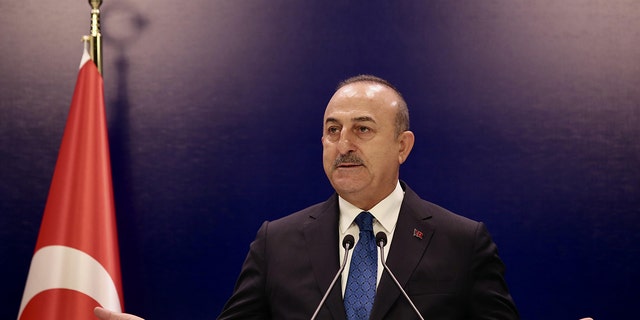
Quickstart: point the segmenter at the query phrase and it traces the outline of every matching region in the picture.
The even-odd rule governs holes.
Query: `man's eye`
[[[327,130],[328,133],[330,134],[334,134],[340,131],[339,130],[337,127],[329,127]]]
[[[361,133],[365,133],[370,131],[370,128],[366,127],[358,127],[357,130]]]

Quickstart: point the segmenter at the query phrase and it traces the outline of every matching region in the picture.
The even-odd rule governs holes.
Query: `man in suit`
[[[326,201],[275,221],[263,223],[251,245],[233,294],[218,319],[309,319],[338,269],[343,253],[340,249],[341,239],[347,234],[358,235],[358,229],[353,220],[362,211],[370,212],[374,217],[373,230],[385,232],[390,240],[387,264],[425,318],[434,319],[518,319],[518,314],[504,279],[504,267],[497,253],[496,247],[483,224],[464,218],[419,198],[399,177],[399,167],[407,158],[414,144],[414,134],[409,130],[409,118],[406,103],[398,91],[385,80],[370,76],[359,76],[344,81],[330,100],[325,111],[322,141],[324,170],[336,192]],[[379,263],[377,270],[378,278],[374,301],[370,311],[370,319],[416,319],[417,315]],[[341,276],[341,286],[334,287],[319,314],[318,319],[347,319],[343,295],[346,290],[348,269]]]
[[[372,289],[357,288],[360,267],[348,264],[336,286],[331,290],[325,303],[319,310],[318,319],[418,319],[416,313],[381,264],[377,250],[357,255],[360,240],[369,238],[371,233],[384,232],[388,238],[386,263],[422,315],[428,319],[519,319],[518,313],[504,279],[504,266],[498,255],[496,247],[484,225],[450,212],[436,205],[423,200],[405,183],[399,180],[399,167],[407,158],[414,144],[414,135],[409,129],[409,117],[406,103],[400,93],[388,81],[367,75],[350,78],[341,83],[328,104],[324,116],[322,141],[324,170],[336,193],[326,201],[277,220],[263,223],[251,245],[234,290],[218,319],[310,319],[339,268],[345,253],[341,246],[342,239],[349,233],[357,239],[351,262],[355,261],[355,255],[376,259],[368,263],[367,272],[372,272]],[[367,216],[371,227],[362,227],[361,216]],[[363,290],[353,300],[353,290]]]

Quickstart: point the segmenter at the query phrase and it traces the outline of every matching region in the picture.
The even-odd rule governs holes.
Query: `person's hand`
[[[143,320],[145,319],[130,314],[114,312],[100,307],[96,307],[94,310],[94,313],[97,318],[101,320]]]

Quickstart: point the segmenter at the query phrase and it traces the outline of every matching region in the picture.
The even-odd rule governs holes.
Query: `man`
[[[347,233],[357,238],[350,262],[342,273],[340,283],[331,290],[325,303],[319,311],[317,319],[417,319],[416,313],[381,264],[377,250],[363,249],[374,233],[384,232],[388,238],[386,262],[421,314],[428,319],[519,319],[518,313],[504,279],[504,267],[497,253],[497,249],[484,225],[457,215],[419,198],[399,177],[399,167],[407,158],[414,144],[414,135],[409,129],[409,118],[406,104],[400,93],[389,82],[376,77],[364,75],[351,78],[342,82],[328,104],[324,116],[322,141],[324,170],[336,193],[326,201],[272,222],[264,222],[251,246],[232,295],[217,319],[310,319],[337,271],[345,254],[340,244]],[[372,273],[372,278],[361,280],[364,273]]]

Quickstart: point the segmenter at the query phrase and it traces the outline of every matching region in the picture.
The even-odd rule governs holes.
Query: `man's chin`
[[[352,179],[334,179],[332,183],[334,188],[338,194],[344,197],[349,194],[357,193],[363,190],[366,186],[365,182],[359,181],[355,181]]]

